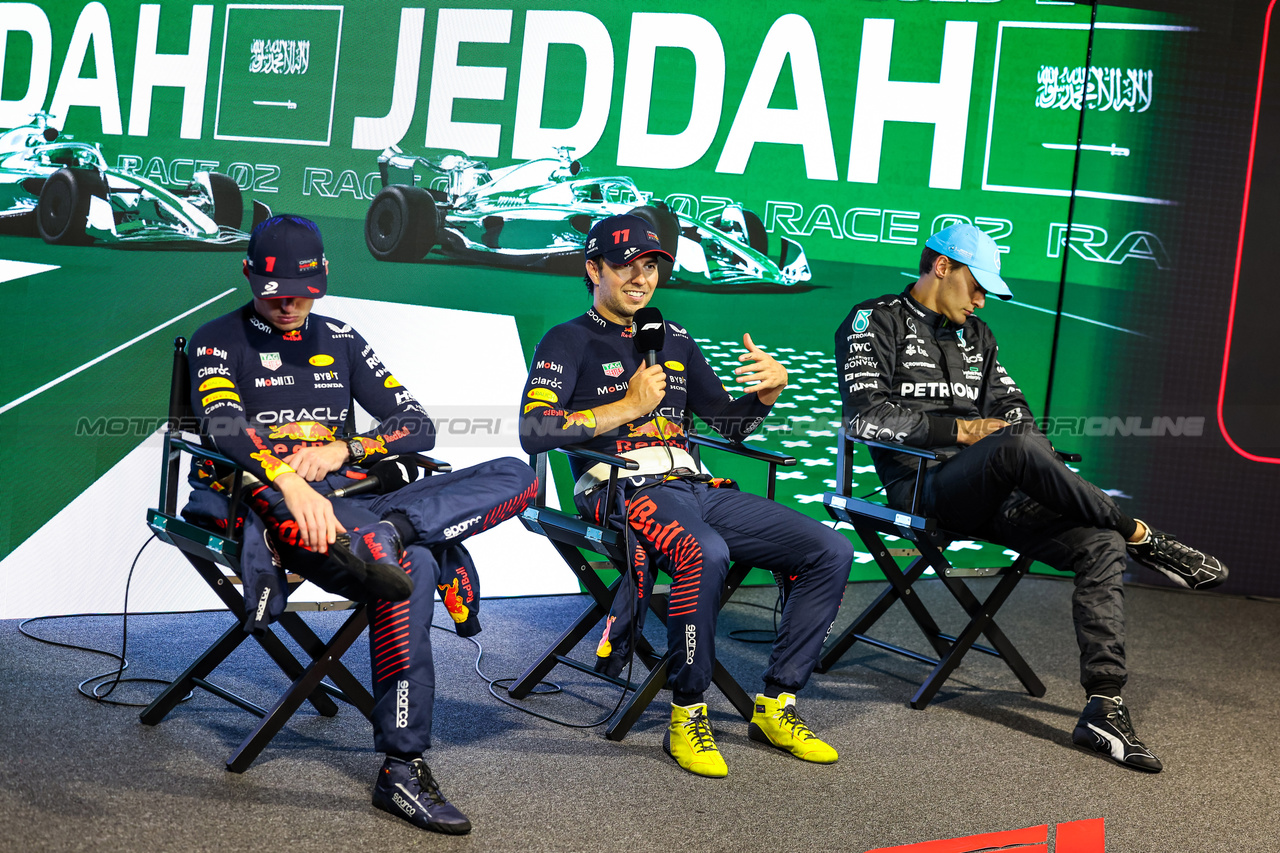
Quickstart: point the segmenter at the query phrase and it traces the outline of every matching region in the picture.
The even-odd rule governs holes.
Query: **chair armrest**
[[[857,444],[918,457],[912,501],[912,515],[916,512],[919,502],[923,475],[926,461],[942,459],[940,455],[934,451],[895,443],[877,441],[849,435],[844,425],[838,429],[837,462],[837,485],[839,493],[846,497],[852,497],[852,455],[850,445]]]
[[[931,450],[914,447],[898,443],[883,442],[846,435],[845,436],[847,441],[872,447],[917,456],[927,460],[937,460],[942,458],[939,454]]]
[[[413,453],[403,454],[399,457],[412,462],[429,473],[449,473],[453,470],[451,464],[442,461],[423,454]]]
[[[750,447],[742,443],[729,441],[720,437],[689,433],[687,437],[690,443],[721,450],[755,460],[787,467],[796,465],[798,460],[794,457],[775,451]]]
[[[593,450],[577,444],[571,444],[556,449],[568,455],[609,465],[615,468],[630,470],[639,470],[639,463],[634,460],[615,455]]]
[[[238,462],[220,453],[209,449],[203,445],[171,434],[169,440],[170,444],[178,446],[197,457],[207,459],[236,468],[242,467]]]

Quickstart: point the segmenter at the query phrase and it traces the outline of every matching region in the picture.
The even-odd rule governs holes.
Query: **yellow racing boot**
[[[681,767],[696,775],[719,778],[727,776],[727,766],[715,743],[707,715],[707,707],[704,702],[688,706],[672,705],[672,716],[663,744],[665,751],[674,758]]]
[[[782,693],[775,699],[758,694],[755,699],[755,710],[749,725],[748,733],[751,740],[768,744],[788,752],[805,761],[824,764],[835,763],[838,759],[838,752],[819,738],[797,714],[794,694]]]

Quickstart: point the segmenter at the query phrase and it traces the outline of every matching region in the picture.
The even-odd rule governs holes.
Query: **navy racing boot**
[[[407,761],[388,755],[377,777],[371,801],[375,807],[399,817],[420,828],[445,834],[460,835],[470,833],[472,826],[469,819],[444,798],[425,760],[420,757]]]

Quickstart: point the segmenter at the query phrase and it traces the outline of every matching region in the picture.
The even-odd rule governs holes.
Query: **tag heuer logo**
[[[282,366],[282,361],[278,352],[271,353],[260,353],[261,362],[264,367],[269,370],[274,371]]]
[[[616,378],[622,374],[623,368],[620,361],[616,361],[614,362],[602,364],[603,371],[608,376]]]
[[[857,311],[852,326],[852,330],[856,333],[865,332],[869,325],[870,309]]]

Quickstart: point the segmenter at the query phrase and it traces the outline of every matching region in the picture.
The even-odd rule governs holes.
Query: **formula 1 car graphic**
[[[662,282],[670,278],[710,284],[767,283],[790,285],[812,278],[802,246],[783,236],[778,261],[768,257],[768,235],[758,215],[733,202],[698,218],[686,203],[671,208],[638,189],[632,179],[624,176],[590,177],[568,147],[556,148],[556,155],[491,170],[485,164],[457,151],[429,157],[407,154],[393,144],[377,158],[384,189],[372,200],[365,222],[366,244],[374,258],[386,261],[418,261],[434,249],[445,256],[492,265],[581,273],[582,250],[591,226],[602,218],[623,213],[637,213],[653,223],[661,245],[675,257],[674,269],[661,271]]]
[[[43,112],[33,114],[30,124],[0,132],[0,222],[19,232],[37,233],[49,244],[83,244],[98,240],[115,243],[150,241],[194,241],[222,245],[244,242],[249,236],[240,229],[244,211],[240,188],[231,177],[216,172],[196,171],[191,182],[181,188],[166,188],[143,176],[108,166],[99,144],[75,141],[52,126],[53,116]],[[255,203],[255,222],[270,212]]]

